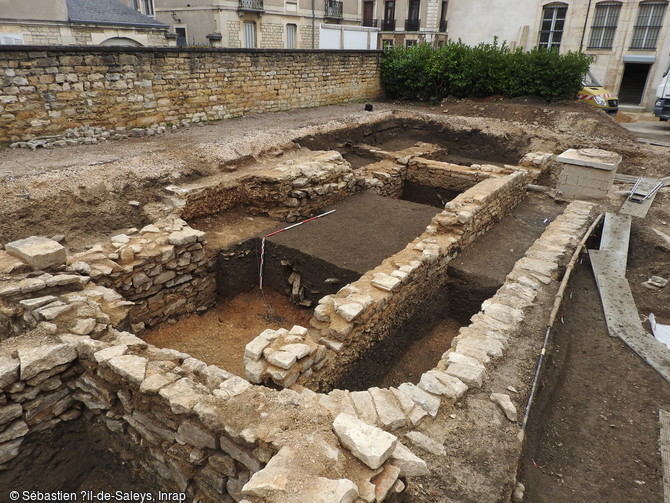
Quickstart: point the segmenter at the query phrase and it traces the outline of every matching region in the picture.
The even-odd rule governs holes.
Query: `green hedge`
[[[381,64],[381,83],[390,98],[436,102],[448,96],[460,98],[483,97],[494,95],[513,97],[528,95],[537,95],[550,102],[566,99],[574,99],[581,88],[582,77],[588,71],[592,58],[580,52],[570,52],[560,55],[557,50],[536,49],[526,52],[520,49],[512,51],[504,44],[481,44],[475,47],[468,46],[460,42],[451,42],[437,49],[424,43],[407,48],[399,47],[384,53]]]

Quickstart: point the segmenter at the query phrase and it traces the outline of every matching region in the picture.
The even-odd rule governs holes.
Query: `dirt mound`
[[[610,139],[627,141],[631,139],[627,130],[618,125],[614,119],[604,112],[583,102],[573,101],[562,101],[550,104],[536,96],[525,96],[509,99],[497,96],[481,100],[468,99],[458,100],[452,97],[447,98],[441,102],[440,106],[443,112],[453,115],[472,117],[486,117],[538,126],[559,132],[579,132],[586,136],[606,137]]]

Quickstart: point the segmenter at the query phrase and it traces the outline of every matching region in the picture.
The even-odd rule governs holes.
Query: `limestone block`
[[[400,442],[398,442],[390,457],[391,459],[391,463],[400,469],[400,476],[407,477],[422,476],[429,475],[430,471],[427,466],[426,462],[414,454],[404,445]]]
[[[6,389],[10,385],[17,381],[19,377],[20,360],[4,356],[0,358],[0,389]]]
[[[221,450],[240,463],[253,473],[260,471],[262,467],[260,462],[243,449],[237,444],[227,437],[220,436],[219,439]]]
[[[308,345],[303,343],[296,343],[294,344],[289,344],[282,346],[281,350],[289,353],[293,355],[298,359],[303,358],[308,355],[312,352],[312,348]]]
[[[524,315],[522,311],[517,309],[512,308],[503,304],[491,302],[487,304],[486,301],[482,306],[484,314],[492,318],[507,324],[517,324],[524,320]]]
[[[267,363],[263,360],[254,360],[250,359],[245,356],[244,359],[245,372],[245,376],[249,381],[253,383],[258,384],[262,382],[262,378],[267,369]]]
[[[6,244],[5,248],[7,252],[23,260],[36,270],[65,265],[66,261],[66,250],[62,245],[55,241],[45,237],[31,236],[31,237],[19,240]]]
[[[190,243],[194,243],[201,240],[205,234],[203,231],[198,230],[190,228],[187,228],[180,231],[172,232],[168,237],[168,243],[177,246],[182,246]]]
[[[445,372],[450,375],[457,378],[470,387],[481,387],[486,374],[485,368],[478,362],[476,366],[466,362],[458,362],[456,363],[451,363],[447,368]]]
[[[157,393],[161,389],[171,383],[177,380],[179,376],[173,373],[159,373],[148,376],[142,382],[140,386],[140,391],[143,393],[150,393],[148,394]]]
[[[355,417],[345,413],[340,413],[333,423],[333,430],[342,444],[350,450],[355,457],[359,459],[369,467],[373,469],[377,469],[388,459],[395,448],[398,441],[397,437],[378,428],[370,425],[362,421]]]
[[[289,334],[293,335],[297,335],[303,337],[305,337],[308,333],[308,328],[297,325],[295,325],[290,329]]]
[[[20,363],[20,375],[22,380],[26,380],[31,378],[42,372],[73,361],[77,356],[77,352],[75,348],[68,344],[63,343],[61,344],[50,344],[37,347],[18,350],[18,356]]]
[[[295,363],[297,359],[295,355],[283,350],[279,350],[266,355],[267,361],[271,364],[286,370],[290,369]]]
[[[463,382],[456,378],[438,370],[434,369],[423,374],[418,385],[420,388],[430,393],[446,396],[448,399],[456,400],[462,396],[467,391],[468,387]]]
[[[326,347],[332,350],[337,353],[338,353],[342,350],[345,345],[344,342],[336,341],[323,337],[318,341],[323,343]]]
[[[126,345],[118,345],[114,346],[111,346],[100,350],[94,353],[93,356],[97,363],[102,363],[112,358],[124,355],[127,352],[128,348]]]
[[[84,284],[89,281],[89,278],[85,278],[81,276],[77,275],[65,274],[60,274],[47,279],[46,282],[47,287],[53,287],[70,285],[75,284]]]
[[[498,340],[487,338],[470,337],[460,338],[457,344],[457,351],[460,351],[461,346],[466,346],[474,348],[484,352],[488,355],[494,357],[502,357],[504,348],[502,343]]]
[[[34,298],[26,299],[19,301],[19,304],[27,309],[32,310],[43,306],[49,304],[58,300],[55,296],[51,295],[46,295],[48,296],[43,296]]]
[[[255,338],[245,346],[245,350],[244,357],[253,360],[259,360],[263,354],[263,350],[269,346],[272,341],[273,340],[263,335],[269,330],[267,330]]]
[[[91,333],[95,328],[97,321],[93,318],[79,318],[71,325],[69,330],[74,334],[83,335],[87,335]]]
[[[336,390],[331,391],[328,396],[323,396],[323,398],[331,398],[335,403],[334,407],[329,401],[328,405],[324,405],[332,411],[336,413],[344,412],[355,416],[357,415],[355,407],[350,395],[350,392],[343,390]]]
[[[29,427],[23,419],[18,419],[5,428],[0,434],[0,444],[14,440],[18,438],[24,437],[29,431]]]
[[[249,382],[242,378],[237,376],[233,376],[220,384],[219,389],[227,393],[229,397],[238,396],[253,386]]]
[[[137,428],[137,422],[153,433],[170,442],[174,442],[175,438],[174,431],[165,427],[160,423],[146,414],[135,410],[132,414],[132,422],[127,419],[131,416],[124,416],[124,419],[132,425]]]
[[[5,463],[15,458],[19,454],[19,450],[20,446],[23,441],[23,437],[17,439],[7,443],[0,445],[0,465]]]
[[[515,406],[512,402],[510,396],[506,394],[492,393],[489,398],[495,403],[498,404],[508,419],[513,422],[516,422],[517,416],[517,410]]]
[[[398,388],[398,390],[408,396],[418,405],[434,418],[435,418],[440,406],[440,399],[436,396],[426,392],[414,384],[408,383],[402,383]]]
[[[132,382],[140,386],[145,377],[147,362],[146,358],[134,355],[123,355],[111,358],[107,361],[107,365],[118,374]]]
[[[177,432],[176,441],[183,444],[185,443],[200,448],[205,448],[216,449],[217,441],[216,437],[211,433],[192,421],[188,420],[185,421],[178,427]]]
[[[242,487],[242,494],[246,496],[265,497],[271,497],[277,493],[281,493],[285,492],[289,481],[289,477],[291,470],[286,468],[293,465],[295,453],[289,446],[283,446],[275,456],[273,456],[263,469],[253,474],[249,481]]]
[[[374,273],[371,283],[375,287],[385,291],[392,291],[396,288],[401,284],[401,280],[385,273]]]
[[[395,402],[392,391],[381,389],[375,387],[368,390],[369,394],[372,396],[379,421],[386,427],[392,430],[405,426],[407,422],[407,417]]]
[[[304,501],[308,501],[311,503],[353,503],[359,496],[359,492],[355,483],[348,479],[330,479],[322,477],[318,477],[315,479],[311,479],[305,484],[309,489]]]
[[[425,451],[435,455],[446,456],[446,449],[442,444],[422,433],[417,431],[411,431],[404,436],[415,446]]]
[[[189,378],[185,377],[163,388],[159,391],[159,395],[168,401],[172,412],[176,414],[184,414],[191,413],[196,404],[202,399],[202,395],[197,384]]]
[[[356,411],[356,416],[361,420],[369,424],[373,425],[378,422],[378,418],[374,404],[374,401],[371,394],[367,391],[359,391],[355,392],[350,392],[349,395]]]
[[[348,322],[353,321],[360,313],[364,311],[364,306],[360,304],[353,302],[349,302],[347,303],[341,304],[336,307],[335,312],[342,317]]]
[[[11,404],[4,406],[0,406],[0,427],[22,416],[23,412],[23,407],[19,404]]]

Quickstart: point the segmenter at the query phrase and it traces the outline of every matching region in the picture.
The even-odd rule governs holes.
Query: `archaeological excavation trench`
[[[431,431],[452,436],[454,446],[466,435],[457,422],[471,410],[484,408],[497,426],[480,434],[483,444],[506,446],[489,456],[507,458],[474,493],[475,501],[497,501],[511,492],[520,445],[511,434],[517,422],[503,415],[509,396],[500,405],[477,397],[512,386],[520,393],[512,398],[519,409],[529,387],[524,370],[534,356],[537,342],[520,336],[527,314],[553,291],[578,237],[589,225],[593,206],[586,203],[561,204],[526,189],[550,167],[551,155],[527,152],[528,138],[513,139],[416,117],[383,120],[306,136],[298,131],[288,143],[204,177],[187,177],[146,193],[137,214],[121,222],[100,222],[99,232],[115,229],[94,244],[72,238],[78,245],[68,251],[53,240],[14,241],[1,250],[0,325],[6,335],[0,347],[1,396],[0,467],[21,466],[0,472],[0,480],[10,483],[27,470],[41,471],[50,461],[43,439],[65,430],[103,446],[147,488],[181,492],[204,501],[296,501],[399,501],[413,478],[441,472],[436,451],[426,447]],[[81,490],[86,474],[69,479],[65,475],[48,480],[54,489]],[[465,459],[482,446],[460,453]],[[33,221],[22,230],[36,233]],[[326,216],[293,226],[328,211]],[[454,495],[472,482],[461,482]]]

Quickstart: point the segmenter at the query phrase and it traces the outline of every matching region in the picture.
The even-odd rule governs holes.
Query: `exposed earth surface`
[[[524,503],[598,502],[663,502],[662,464],[659,446],[659,409],[670,410],[670,385],[621,341],[609,337],[588,256],[584,254],[575,270],[551,340],[538,395],[531,416],[518,478],[525,486]],[[49,150],[0,150],[0,244],[35,234],[53,236],[64,233],[67,246],[76,251],[130,227],[142,226],[171,210],[165,187],[223,171],[243,170],[245,165],[284,142],[287,129],[317,128],[331,120],[346,122],[348,116],[364,114],[362,102],[314,109],[251,116],[197,126],[153,137]],[[618,152],[624,157],[618,173],[659,178],[670,176],[670,148],[639,142],[618,124],[635,122],[639,117],[621,112],[615,119],[582,103],[564,102],[549,105],[531,97],[514,99],[447,100],[434,107],[383,102],[374,103],[375,112],[397,110],[472,121],[473,135],[457,139],[461,149],[450,149],[451,160],[497,161],[483,153],[488,146],[474,133],[510,125],[535,138],[532,149],[558,154],[567,148],[595,147]],[[241,374],[240,362],[231,357],[263,329],[308,322],[310,312],[288,303],[280,293],[251,291],[202,315],[180,320],[145,336],[149,342],[178,349]],[[661,189],[647,216],[633,222],[627,274],[641,318],[653,312],[659,323],[670,324],[670,286],[652,291],[641,284],[653,275],[670,278],[670,245],[660,234],[670,235],[670,189]],[[464,283],[476,269],[479,283],[494,287],[514,263],[514,243],[534,239],[563,207],[546,195],[534,195],[483,242],[466,263],[454,265]],[[417,378],[442,351],[434,338],[456,333],[462,321],[447,317],[402,355],[398,355],[379,385]],[[403,498],[407,503],[452,502],[441,495],[447,465],[435,468],[432,475],[412,480]],[[262,233],[285,224],[258,217],[250,220],[240,215],[227,222],[233,235]],[[625,196],[613,196],[601,202],[604,210],[617,211]],[[221,327],[232,334],[231,350],[221,353]],[[555,188],[558,167],[539,182]],[[543,334],[549,313],[533,322]],[[630,184],[619,184],[617,190],[630,190]],[[597,235],[588,245],[597,248]],[[510,134],[509,143],[519,142]]]

